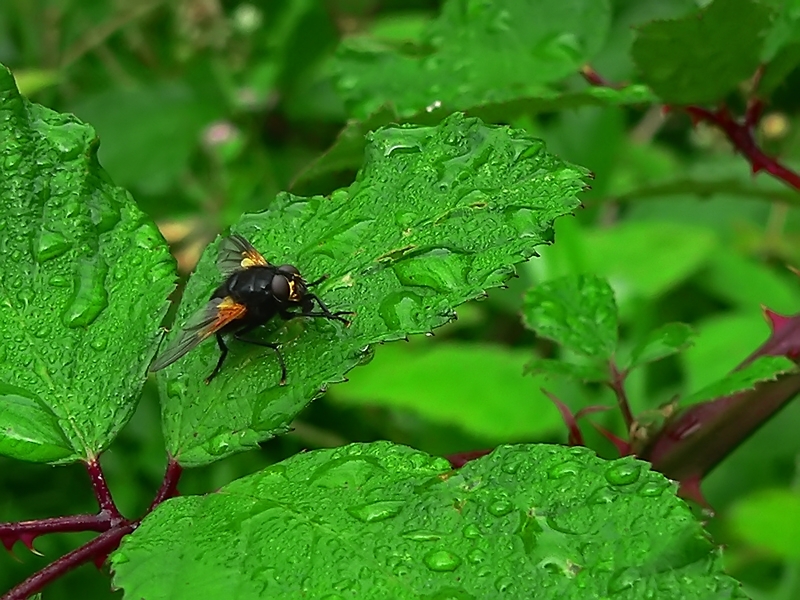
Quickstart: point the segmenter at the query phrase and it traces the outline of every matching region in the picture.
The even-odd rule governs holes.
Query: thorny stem
[[[138,523],[127,523],[112,528],[86,544],[51,563],[15,587],[3,596],[0,600],[25,600],[34,594],[40,591],[47,585],[77,567],[99,556],[106,555],[117,547],[122,537],[132,532],[137,527]]]
[[[624,382],[627,375],[626,371],[620,371],[613,359],[609,363],[609,367],[611,375],[611,379],[608,384],[615,394],[617,399],[617,403],[621,411],[627,430],[630,431],[631,427],[635,420],[632,412],[630,406],[624,386]]]
[[[24,600],[73,569],[92,560],[100,567],[110,552],[114,551],[123,537],[136,529],[142,520],[130,521],[122,516],[114,503],[98,460],[94,459],[86,464],[101,511],[95,515],[78,515],[12,523],[0,523],[0,542],[10,550],[14,543],[19,540],[32,549],[32,542],[38,536],[46,533],[92,531],[103,532],[98,537],[51,563],[2,596],[0,600]],[[177,486],[183,469],[174,459],[170,458],[162,483],[146,514],[150,513],[160,502],[178,495]]]
[[[33,551],[32,544],[35,538],[43,534],[90,531],[105,532],[113,527],[112,519],[104,512],[93,515],[87,514],[66,516],[43,519],[9,523],[0,523],[0,542],[10,551],[16,541],[21,541]]]
[[[98,458],[95,458],[87,463],[87,469],[90,476],[93,489],[99,506],[102,513],[106,513],[112,520],[124,520],[114,502],[107,484]]]
[[[763,170],[795,189],[800,190],[800,174],[788,168],[774,158],[766,155],[757,144],[754,134],[754,129],[760,119],[764,106],[763,102],[758,99],[752,99],[748,104],[744,117],[740,119],[735,118],[725,106],[712,110],[696,106],[689,106],[681,107],[695,122],[704,121],[713,125],[722,130],[735,149],[750,163],[753,174]],[[595,86],[612,88],[617,87],[609,83],[587,64],[581,71],[588,83]]]

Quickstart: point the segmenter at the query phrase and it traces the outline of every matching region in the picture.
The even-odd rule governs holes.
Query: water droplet
[[[336,261],[344,261],[352,256],[355,251],[363,245],[365,239],[369,238],[374,230],[374,219],[357,219],[337,226],[327,231],[327,236],[314,246],[314,252],[325,255]]]
[[[413,530],[401,534],[404,538],[415,541],[423,542],[428,541],[435,541],[441,539],[443,536],[443,534],[436,532],[424,530]]]
[[[379,306],[378,312],[390,330],[412,331],[420,328],[423,317],[423,301],[422,297],[415,293],[408,291],[394,292],[386,296]]]
[[[612,503],[617,497],[618,493],[611,489],[605,486],[598,488],[591,493],[587,500],[589,504],[602,505]]]
[[[341,595],[336,593],[332,593],[326,595],[322,597],[322,600],[345,600],[344,596]]]
[[[493,515],[497,517],[501,517],[507,515],[512,511],[514,507],[511,501],[505,498],[500,498],[493,501],[489,504],[488,511]]]
[[[405,255],[391,266],[401,284],[409,286],[423,286],[445,294],[461,288],[467,280],[467,274],[471,268],[472,256],[468,253],[446,248],[435,248],[422,251],[416,250]]]
[[[548,477],[551,479],[560,479],[567,476],[576,474],[580,472],[580,464],[574,461],[567,461],[562,463],[555,465],[548,470]]]
[[[515,585],[514,581],[510,576],[504,576],[497,579],[495,583],[495,587],[498,592],[505,593],[513,593]]]
[[[641,486],[639,487],[638,492],[641,496],[648,497],[660,497],[671,485],[669,482],[665,481],[652,480],[643,482]]]
[[[447,571],[453,571],[458,568],[462,561],[460,557],[446,550],[441,549],[439,550],[433,550],[429,552],[424,556],[423,561],[428,568],[434,571],[444,572]]]
[[[70,242],[60,233],[50,231],[43,229],[39,234],[36,241],[35,250],[35,257],[37,261],[41,263],[59,256],[68,251],[71,247]]]
[[[74,287],[73,294],[62,316],[65,323],[69,328],[86,327],[96,320],[108,304],[108,296],[105,286],[105,280],[107,273],[107,264],[99,257],[91,259],[83,259],[78,265]]]
[[[346,510],[350,515],[363,522],[368,523],[384,520],[396,516],[401,510],[406,503],[403,501],[380,501],[368,504],[350,507]]]
[[[621,462],[614,464],[606,470],[605,477],[608,482],[613,485],[619,486],[632,484],[638,480],[641,472],[641,465],[627,460],[625,462]]]
[[[470,563],[475,564],[480,564],[486,560],[486,553],[482,550],[478,548],[474,548],[469,551],[467,555],[467,559]]]
[[[465,525],[462,531],[463,536],[467,539],[476,539],[481,537],[482,535],[480,528],[474,523],[469,524]]]
[[[65,276],[61,275],[53,275],[49,280],[50,285],[54,287],[65,288],[70,287],[71,283],[69,278]]]
[[[96,351],[100,351],[104,350],[107,346],[107,339],[104,337],[99,337],[94,339],[90,342],[90,346]]]

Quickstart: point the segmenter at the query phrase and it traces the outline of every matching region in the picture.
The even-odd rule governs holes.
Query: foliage
[[[131,3],[9,0],[0,4],[0,64],[0,100],[0,542],[17,556],[0,554],[0,587],[10,600],[45,590],[47,598],[260,596],[345,598],[352,589],[367,597],[476,598],[574,596],[794,599],[799,595],[792,515],[797,513],[796,472],[800,286],[787,266],[798,266],[800,12],[795,0],[497,1],[278,0],[262,3],[192,0]],[[214,265],[220,237],[232,231],[246,235],[271,262],[295,264],[308,280],[329,276],[315,290],[333,310],[355,310],[350,328],[320,319],[273,320],[257,334],[281,343],[289,380],[280,387],[274,351],[235,342],[218,379],[204,385],[219,353],[211,339],[156,376],[145,373],[167,327],[177,328],[205,302],[222,277]],[[704,530],[677,494],[705,505]],[[109,577],[76,566],[94,560],[123,592],[109,592]]]

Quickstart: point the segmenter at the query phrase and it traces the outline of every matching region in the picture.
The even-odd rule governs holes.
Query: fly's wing
[[[213,299],[192,315],[175,338],[173,338],[164,350],[154,361],[150,367],[151,373],[160,370],[178,360],[204,340],[232,321],[243,318],[246,313],[246,307],[229,297]]]
[[[255,266],[266,266],[269,264],[264,258],[243,236],[237,234],[233,234],[221,241],[216,264],[221,273],[226,277],[235,271],[248,268]]]

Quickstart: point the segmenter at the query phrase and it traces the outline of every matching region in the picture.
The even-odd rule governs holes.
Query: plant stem
[[[126,523],[115,527],[97,537],[86,544],[56,560],[15,587],[3,596],[0,600],[25,600],[42,589],[51,582],[77,567],[97,557],[108,553],[117,547],[122,537],[132,532],[138,524],[132,523]]]
[[[89,473],[92,485],[101,513],[106,513],[112,521],[120,521],[124,520],[114,502],[98,459],[99,458],[95,458],[86,463],[88,472]]]
[[[110,516],[104,512],[93,515],[85,514],[9,523],[0,523],[0,542],[10,551],[17,541],[22,541],[28,548],[32,549],[32,544],[36,537],[50,533],[58,533],[91,531],[104,532],[109,530],[113,525]]]
[[[754,130],[763,112],[764,102],[758,99],[750,99],[744,117],[740,120],[733,117],[727,107],[723,106],[715,110],[711,110],[693,105],[681,107],[695,122],[704,121],[710,123],[723,131],[730,142],[739,153],[750,163],[753,174],[763,170],[795,189],[800,190],[800,174],[785,166],[774,158],[767,156],[758,145],[755,139]],[[607,81],[587,65],[582,68],[581,73],[588,83],[594,86],[614,88],[618,87]],[[760,72],[756,72],[756,78],[760,78]]]
[[[179,495],[177,487],[183,470],[179,463],[172,458],[170,458],[166,469],[164,478],[160,487],[153,501],[147,511],[147,513],[151,512],[156,506],[166,500]]]
[[[624,382],[627,375],[627,371],[620,371],[613,359],[609,363],[609,367],[611,375],[611,379],[608,383],[609,387],[613,390],[617,398],[617,403],[621,411],[626,426],[626,430],[630,431],[635,419],[632,413],[624,386]]]

